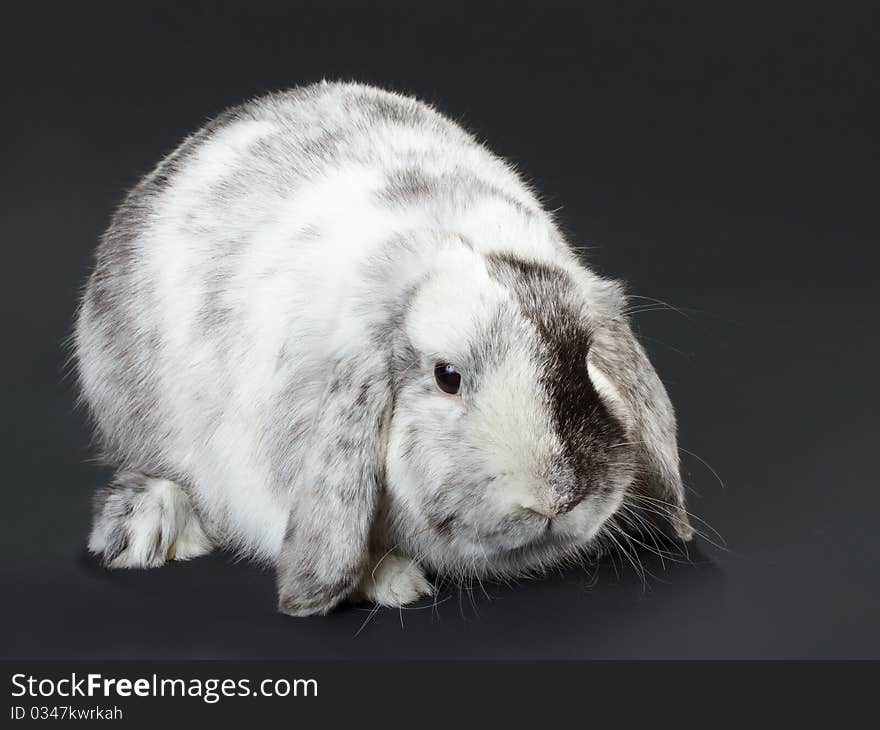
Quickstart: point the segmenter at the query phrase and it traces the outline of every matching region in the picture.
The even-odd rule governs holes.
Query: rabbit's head
[[[425,563],[443,572],[507,575],[538,568],[587,547],[629,491],[642,490],[666,507],[680,536],[689,537],[679,476],[673,413],[667,395],[625,321],[621,289],[569,262],[553,265],[502,255],[482,255],[463,245],[441,251],[431,272],[411,294],[403,315],[394,368],[394,397],[386,461],[386,519],[393,541]]]

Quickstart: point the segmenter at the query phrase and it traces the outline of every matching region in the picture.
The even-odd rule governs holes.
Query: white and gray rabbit
[[[674,415],[667,394],[628,325],[622,288],[584,268],[536,197],[514,170],[454,123],[420,101],[362,85],[325,83],[266,96],[225,112],[182,143],[127,195],[101,242],[75,325],[75,351],[82,396],[93,418],[103,458],[119,470],[111,483],[97,491],[89,547],[108,567],[144,567],[202,555],[219,546],[276,565],[280,611],[294,615],[325,613],[345,599],[365,598],[386,605],[403,605],[433,591],[429,577],[512,576],[535,572],[591,550],[630,494],[651,502],[683,539],[691,538],[679,472]]]

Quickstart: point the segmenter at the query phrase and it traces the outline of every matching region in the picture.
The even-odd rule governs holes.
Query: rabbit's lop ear
[[[664,515],[680,540],[688,541],[694,536],[685,505],[684,488],[680,473],[675,414],[666,390],[644,351],[624,319],[617,315],[595,332],[591,358],[594,364],[613,384],[626,405],[629,413],[629,440],[634,443],[639,462],[636,482],[632,489],[634,499],[641,503],[647,513]]]
[[[310,443],[305,462],[297,471],[287,529],[278,561],[277,572],[280,612],[296,616],[325,614],[351,594],[360,580],[368,554],[370,534],[384,472],[385,431],[390,414],[391,392],[387,363],[376,361],[376,355],[339,361],[333,370],[318,414],[307,437]]]

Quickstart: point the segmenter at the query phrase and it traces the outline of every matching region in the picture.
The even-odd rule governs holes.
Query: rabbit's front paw
[[[418,564],[406,557],[393,553],[389,553],[378,560],[362,580],[358,592],[360,597],[384,606],[397,607],[413,602],[425,596],[433,595],[434,588],[426,578],[422,569]]]

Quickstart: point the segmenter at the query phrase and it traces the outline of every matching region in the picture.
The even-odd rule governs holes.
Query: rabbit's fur
[[[295,615],[325,613],[346,598],[362,597],[398,606],[432,590],[424,575],[505,576],[533,572],[588,550],[627,494],[639,493],[661,505],[681,538],[690,538],[679,471],[673,410],[661,383],[628,327],[623,289],[583,267],[535,196],[513,169],[452,122],[419,101],[362,85],[325,83],[263,97],[228,111],[183,142],[129,193],[102,239],[76,321],[75,348],[82,397],[92,415],[103,458],[120,470],[110,486],[98,490],[89,547],[110,567],[154,566],[170,558],[190,558],[220,545],[277,566],[280,610]],[[453,363],[462,378],[457,396],[440,391],[433,370],[438,363]]]

